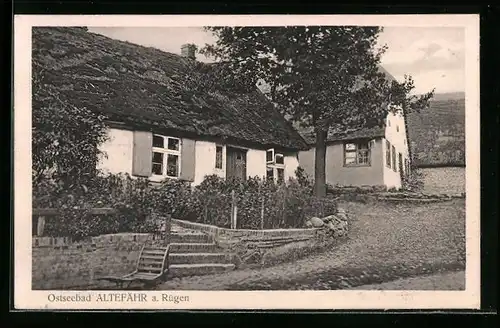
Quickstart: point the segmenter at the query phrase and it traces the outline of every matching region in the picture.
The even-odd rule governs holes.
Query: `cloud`
[[[412,73],[411,75],[415,83],[415,88],[413,93],[420,94],[428,92],[435,88],[435,93],[442,93],[460,91],[465,91],[465,74],[463,70],[459,69],[437,69],[430,71],[417,71]],[[399,80],[404,80],[404,74],[395,74],[395,78]]]
[[[455,28],[412,28],[392,27],[385,30],[380,39],[381,43],[386,44],[389,48],[382,58],[382,65],[399,80],[403,79],[405,74],[412,76],[415,82],[415,92],[419,93],[426,92],[435,87],[437,92],[465,91],[465,46],[463,29]]]
[[[451,28],[435,27],[431,28],[415,27],[386,27],[380,37],[380,44],[385,44],[389,47],[382,59],[382,66],[398,79],[402,79],[405,74],[411,75],[415,81],[416,90],[426,92],[435,87],[437,92],[464,91],[465,67],[464,31],[460,28]],[[193,43],[201,47],[207,43],[211,44],[215,42],[214,36],[198,27],[90,27],[89,30],[112,38],[156,48],[173,53],[180,54],[181,45],[185,43]],[[211,59],[198,54],[196,59],[206,62],[211,62]]]

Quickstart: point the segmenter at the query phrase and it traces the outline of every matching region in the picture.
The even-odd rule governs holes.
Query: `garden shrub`
[[[159,216],[174,215],[182,215],[186,210],[187,203],[183,200],[188,198],[190,187],[183,181],[170,179],[156,185],[143,178],[133,179],[127,175],[113,175],[99,176],[86,180],[86,184],[79,184],[68,188],[66,184],[57,183],[53,180],[44,179],[33,186],[33,208],[56,208],[62,213],[56,218],[47,220],[44,231],[50,236],[70,237],[76,240],[95,235],[126,232],[151,233],[159,230],[155,218]],[[110,215],[92,215],[89,209],[107,207],[115,209],[118,213]]]
[[[410,167],[410,172],[403,175],[403,177],[402,190],[414,192],[421,192],[424,186],[424,177],[423,173],[420,168],[419,168],[413,164],[414,161],[412,161],[412,164]]]
[[[236,179],[224,179],[215,175],[207,176],[201,184],[194,188],[182,180],[167,179],[160,183],[152,183],[146,179],[134,179],[127,175],[117,175],[97,176],[83,183],[76,184],[69,189],[66,184],[59,184],[51,180],[45,179],[33,186],[33,208],[55,208],[63,212],[56,218],[47,220],[44,229],[47,235],[77,239],[104,234],[127,232],[154,232],[159,230],[158,218],[169,217],[214,225],[221,227],[230,227],[233,191],[238,208],[237,217],[237,228],[247,229],[299,228],[304,226],[306,220],[313,216],[324,216],[336,213],[336,202],[331,199],[316,199],[312,193],[312,184],[304,179],[290,179],[287,184],[279,184],[255,177],[243,181]],[[108,207],[115,209],[117,213],[107,216],[91,214],[90,208]]]
[[[194,188],[191,204],[199,215],[190,219],[195,221],[227,228],[231,227],[231,207],[233,190],[237,205],[237,229],[255,229],[294,228],[303,227],[307,218],[314,216],[322,216],[335,213],[337,204],[332,200],[324,199],[317,199],[312,196],[312,185],[298,179],[290,179],[287,184],[279,184],[255,177],[243,181],[236,179],[224,179],[214,175],[206,177],[200,185]]]

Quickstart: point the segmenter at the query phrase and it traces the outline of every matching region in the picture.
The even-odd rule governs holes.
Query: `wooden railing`
[[[64,213],[61,209],[51,208],[35,208],[32,210],[33,226],[32,233],[33,237],[39,237],[43,236],[45,224],[47,217],[55,217]],[[111,215],[118,213],[117,209],[109,208],[92,208],[88,209],[82,209],[82,211],[86,211],[88,214],[100,216]],[[171,228],[171,216],[165,216],[165,229],[164,234],[161,238],[167,242],[170,240]],[[155,235],[162,234],[159,230]],[[36,230],[34,229],[36,225]]]
[[[45,223],[47,217],[52,217],[60,215],[62,211],[60,209],[50,208],[34,208],[32,211],[32,217],[37,219],[32,222],[36,227],[36,233],[34,230],[33,236],[42,236],[44,231]],[[116,214],[117,212],[114,208],[92,208],[88,210],[89,214],[96,215],[107,215]]]

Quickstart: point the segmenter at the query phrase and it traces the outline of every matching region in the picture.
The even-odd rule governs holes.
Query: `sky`
[[[463,28],[455,27],[385,27],[379,38],[379,44],[385,44],[388,48],[382,58],[382,66],[397,79],[402,81],[405,75],[411,75],[416,83],[414,92],[418,94],[427,92],[435,88],[435,93],[460,92],[465,92],[465,32]],[[187,43],[194,43],[201,47],[207,43],[212,44],[215,40],[214,36],[200,27],[89,27],[89,31],[107,36],[112,38],[159,49],[165,51],[180,54],[181,45]],[[212,60],[197,53],[197,60],[209,62]]]

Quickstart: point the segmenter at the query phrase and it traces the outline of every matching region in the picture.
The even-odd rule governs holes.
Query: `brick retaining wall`
[[[150,234],[130,234],[114,234],[98,236],[82,242],[73,242],[67,238],[37,237],[33,238],[32,257],[32,289],[71,289],[82,288],[87,289],[97,284],[95,277],[110,275],[123,275],[131,272],[135,269],[140,250]]]

